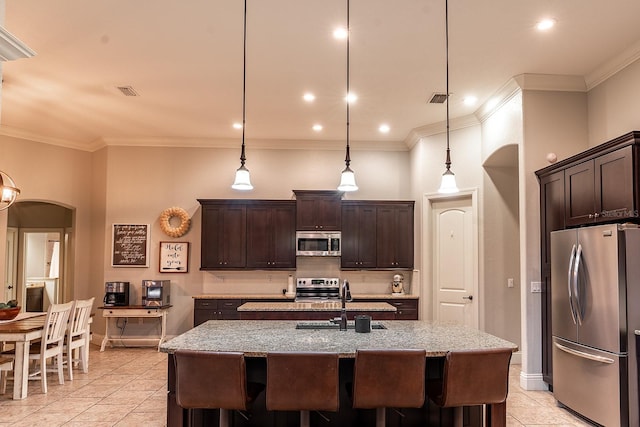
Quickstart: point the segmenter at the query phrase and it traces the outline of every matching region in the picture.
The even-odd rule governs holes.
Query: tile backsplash
[[[203,272],[202,294],[267,294],[282,295],[283,291],[287,289],[288,275],[292,274],[294,278],[301,277],[335,277],[348,280],[353,294],[391,294],[391,285],[395,271],[340,271],[340,257],[298,257],[296,272],[276,271],[251,271]],[[411,283],[419,283],[419,271],[402,271],[404,278],[404,289],[407,294],[418,294],[412,288]]]

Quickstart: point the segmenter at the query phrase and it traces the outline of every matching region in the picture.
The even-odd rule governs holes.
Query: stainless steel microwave
[[[341,232],[318,232],[308,231],[306,232],[296,232],[296,256],[341,256]]]

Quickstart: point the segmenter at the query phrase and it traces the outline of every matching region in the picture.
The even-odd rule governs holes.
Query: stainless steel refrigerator
[[[553,359],[553,393],[560,403],[597,423],[608,427],[640,425],[638,410],[638,378],[634,330],[640,329],[640,229],[633,225],[612,224],[551,232],[551,264]]]

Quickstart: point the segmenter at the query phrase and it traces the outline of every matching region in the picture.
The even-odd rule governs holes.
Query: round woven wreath
[[[190,225],[190,221],[189,214],[183,209],[179,207],[172,207],[164,210],[160,216],[160,226],[162,231],[167,235],[171,237],[181,237],[188,232]],[[170,222],[174,216],[180,220],[178,226],[172,226]]]

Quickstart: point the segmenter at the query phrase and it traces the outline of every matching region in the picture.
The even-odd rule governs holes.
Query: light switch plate
[[[540,282],[531,282],[531,292],[534,293],[541,293],[541,287],[542,283]]]

